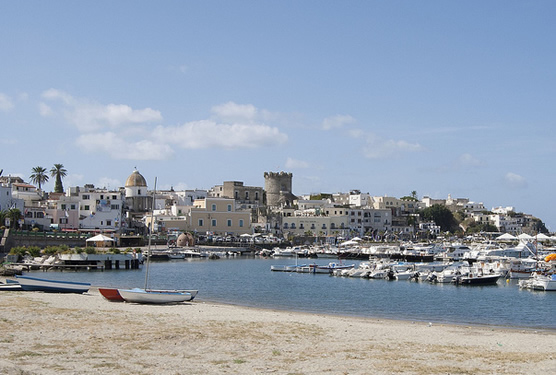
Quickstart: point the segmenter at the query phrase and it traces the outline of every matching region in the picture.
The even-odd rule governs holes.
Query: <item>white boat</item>
[[[88,291],[91,285],[90,283],[73,282],[65,281],[60,281],[43,279],[26,276],[21,276],[15,275],[23,291],[39,291],[55,293],[84,293]]]
[[[528,289],[537,290],[552,291],[556,291],[556,274],[548,275],[540,274],[534,271],[529,279],[525,280],[519,280],[519,287]]]
[[[117,289],[122,298],[127,302],[157,304],[176,303],[190,301],[194,298],[198,291],[174,290],[164,290],[148,289],[149,269],[151,254],[151,241],[152,225],[154,222],[154,210],[151,210],[151,227],[149,233],[149,238],[147,254],[147,258],[145,276],[145,288],[121,289]],[[156,191],[156,178],[153,193],[153,202],[155,201]]]
[[[139,303],[157,304],[176,303],[190,301],[195,297],[191,294],[193,293],[175,290],[176,291],[168,290],[149,290],[138,288],[132,289],[118,289],[118,291],[124,300],[128,302]]]

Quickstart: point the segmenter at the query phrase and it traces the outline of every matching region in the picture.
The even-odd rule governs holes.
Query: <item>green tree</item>
[[[10,227],[13,228],[17,228],[18,222],[21,218],[22,215],[20,210],[16,208],[12,208],[9,210],[8,211],[6,216],[10,219]]]
[[[431,220],[435,222],[440,227],[442,231],[446,231],[455,232],[458,230],[458,223],[451,211],[443,205],[436,204],[426,208],[420,213],[421,217],[427,220]]]
[[[6,210],[0,210],[0,227],[4,226],[5,224],[5,218],[7,217],[8,211]]]
[[[38,185],[39,190],[43,189],[42,188],[42,184],[43,184],[49,180],[49,175],[48,177],[47,172],[46,168],[45,168],[39,166],[32,168],[32,172],[33,172],[30,176],[31,181],[36,184]]]
[[[54,164],[54,167],[50,169],[51,176],[56,178],[54,192],[57,193],[63,193],[64,191],[62,183],[62,178],[66,177],[67,173],[67,171],[62,164]]]

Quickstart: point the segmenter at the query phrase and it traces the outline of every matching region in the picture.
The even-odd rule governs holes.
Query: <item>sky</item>
[[[208,189],[225,181],[241,181],[248,186],[264,186],[264,172],[292,172],[294,194],[347,192],[356,189],[372,195],[402,197],[416,191],[419,198],[466,198],[490,208],[506,205],[541,218],[550,230],[556,231],[556,211],[551,200],[556,182],[554,170],[556,110],[556,1],[328,1],[324,0],[152,1],[31,1],[0,1],[0,167],[5,175],[19,176],[28,181],[33,167],[63,164],[68,173],[63,186],[93,185],[117,190],[136,167],[152,189],[156,177],[159,189]],[[53,191],[54,177],[42,188]]]

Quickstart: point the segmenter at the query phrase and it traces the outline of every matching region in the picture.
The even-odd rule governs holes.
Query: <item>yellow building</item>
[[[236,211],[234,199],[224,198],[207,198],[195,200],[189,213],[190,217],[190,226],[191,230],[201,233],[209,233],[223,235],[227,234],[238,235],[251,233],[251,213],[243,211]]]

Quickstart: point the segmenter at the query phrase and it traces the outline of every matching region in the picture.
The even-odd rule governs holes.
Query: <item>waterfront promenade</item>
[[[3,333],[0,348],[0,373],[7,374],[191,374],[461,374],[483,373],[504,374],[544,374],[556,372],[556,332],[479,326],[463,326],[366,318],[356,318],[258,309],[202,302],[164,306],[153,306],[107,302],[95,288],[83,295],[66,295],[29,292],[0,293],[0,328]]]

